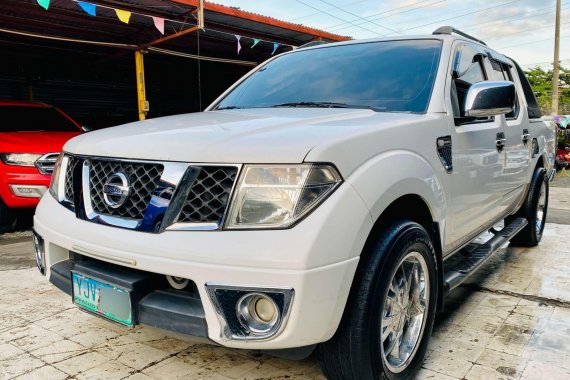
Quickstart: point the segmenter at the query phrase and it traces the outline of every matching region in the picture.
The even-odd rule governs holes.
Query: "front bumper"
[[[51,179],[50,175],[40,174],[36,167],[25,167],[6,165],[0,163],[0,197],[7,206],[11,208],[17,208],[34,207],[38,204],[40,197],[49,187]]]
[[[332,337],[341,319],[361,251],[372,225],[368,210],[349,183],[341,187],[306,219],[294,228],[286,230],[243,231],[167,231],[158,235],[100,225],[77,219],[74,213],[61,206],[48,194],[41,201],[36,212],[34,228],[44,240],[46,274],[51,281],[59,275],[52,270],[54,264],[68,260],[71,252],[123,267],[159,274],[187,278],[194,282],[203,307],[208,337],[211,341],[228,347],[269,350],[302,347],[325,341]],[[270,288],[289,288],[294,290],[294,300],[291,305],[286,323],[278,334],[267,340],[237,340],[227,336],[216,309],[207,292],[206,284],[224,284],[228,286]]]

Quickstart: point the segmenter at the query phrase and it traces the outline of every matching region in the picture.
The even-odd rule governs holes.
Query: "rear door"
[[[527,180],[530,161],[530,148],[532,140],[529,135],[528,116],[524,111],[522,104],[522,99],[525,95],[517,93],[515,107],[512,113],[504,115],[496,116],[504,126],[506,143],[505,150],[505,165],[503,175],[503,180],[505,184],[505,195],[503,199],[501,208],[505,211],[514,204],[524,191],[524,186]],[[517,90],[521,88],[520,82],[514,69],[510,63],[506,58],[500,58],[494,54],[490,54],[488,59],[489,67],[493,80],[502,80],[514,82]]]
[[[453,168],[450,174],[452,178],[451,209],[448,219],[446,245],[447,249],[453,249],[469,241],[479,232],[499,217],[501,204],[505,191],[503,176],[506,151],[497,148],[497,140],[503,141],[505,137],[504,124],[499,117],[477,118],[462,117],[462,108],[469,85],[490,79],[485,62],[486,53],[481,46],[472,43],[457,41],[454,48],[454,57],[449,74],[447,89],[450,95],[448,106],[454,114],[449,116],[453,163]]]

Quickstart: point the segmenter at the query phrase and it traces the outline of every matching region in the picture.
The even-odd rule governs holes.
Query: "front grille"
[[[228,204],[231,191],[238,171],[238,167],[222,166],[207,166],[202,168],[191,188],[180,215],[177,222],[192,223],[215,223],[219,225],[222,221],[226,208]]]
[[[74,175],[74,169],[78,161],[75,157],[71,156],[67,156],[68,158],[68,162],[65,173],[64,192],[66,201],[73,202],[74,200],[74,190],[73,185]]]
[[[159,183],[163,170],[163,165],[151,163],[145,163],[121,162],[101,160],[91,160],[89,172],[90,193],[93,210],[97,213],[138,220],[142,220],[153,193]],[[103,187],[112,175],[121,172],[126,174],[130,181],[131,192],[124,204],[117,208],[112,208],[105,202],[103,194]]]
[[[51,175],[53,172],[55,164],[59,155],[59,153],[49,153],[44,155],[37,160],[35,164],[40,173],[44,174]]]

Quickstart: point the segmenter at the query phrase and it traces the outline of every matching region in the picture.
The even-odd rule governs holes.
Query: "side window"
[[[515,106],[512,112],[505,115],[506,119],[508,120],[512,120],[518,118],[520,108],[519,97],[517,92],[516,94],[516,85],[515,88]],[[508,80],[514,83],[513,77],[512,75],[511,68],[503,64],[504,70],[505,73],[507,78],[506,80]]]
[[[509,79],[506,72],[504,68],[504,65],[499,62],[494,60],[490,60],[492,68],[493,68],[492,75],[492,79],[495,80],[502,81],[509,80]]]
[[[453,66],[451,89],[451,98],[454,116],[456,119],[456,124],[468,121],[488,120],[491,118],[481,118],[477,119],[469,118],[469,120],[462,115],[462,109],[467,91],[471,85],[488,79],[485,72],[483,62],[484,57],[480,51],[467,44],[464,44],[459,46],[455,54],[455,60]]]
[[[512,73],[508,66],[501,62],[490,59],[491,67],[493,67],[493,71],[491,74],[492,80],[506,80],[510,82],[514,82]],[[518,94],[515,97],[515,107],[512,112],[507,113],[505,116],[508,120],[513,120],[517,118],[519,114],[519,99]]]
[[[509,67],[505,64],[494,60],[490,60],[491,65],[493,69],[491,74],[493,80],[505,81],[509,81],[514,82],[513,79],[512,74]],[[515,107],[512,112],[505,115],[507,120],[512,120],[518,118],[519,108],[519,104],[518,93],[515,98]]]

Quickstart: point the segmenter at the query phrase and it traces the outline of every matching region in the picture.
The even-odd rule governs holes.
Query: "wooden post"
[[[203,30],[204,28],[204,0],[199,0],[197,14],[197,25],[199,28]]]
[[[149,104],[146,98],[145,82],[144,65],[143,52],[138,49],[135,53],[136,79],[137,87],[138,112],[139,120],[145,120],[147,112],[149,111]]]

